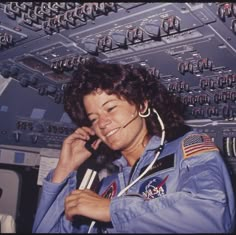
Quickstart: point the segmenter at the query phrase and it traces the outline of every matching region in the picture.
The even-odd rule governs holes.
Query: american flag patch
[[[183,150],[184,158],[187,158],[194,155],[213,150],[215,150],[219,151],[219,150],[211,139],[207,134],[194,134],[187,137],[183,140],[182,145]]]

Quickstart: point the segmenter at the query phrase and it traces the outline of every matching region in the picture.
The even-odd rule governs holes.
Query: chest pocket
[[[173,153],[170,154],[160,159],[155,162],[150,170],[146,173],[144,177],[146,177],[159,171],[166,170],[170,168],[174,167],[175,154]],[[143,173],[148,166],[144,166],[146,167],[143,167],[140,171],[139,175]]]

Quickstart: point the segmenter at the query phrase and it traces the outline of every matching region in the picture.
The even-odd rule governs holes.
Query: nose
[[[98,127],[101,129],[105,129],[107,126],[108,125],[111,123],[111,120],[107,114],[102,114],[99,116],[98,123]]]

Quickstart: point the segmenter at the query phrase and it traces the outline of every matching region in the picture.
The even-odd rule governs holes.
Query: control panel
[[[180,95],[182,100],[186,107],[185,121],[194,128],[209,134],[233,165],[236,160],[236,133],[235,129],[236,111],[236,4],[232,2],[187,3],[157,2],[87,2],[83,3],[75,2],[5,2],[0,4],[0,134],[1,144],[42,148],[60,149],[63,139],[76,128],[63,109],[63,91],[73,72],[80,63],[85,63],[88,58],[95,57],[102,61],[124,63],[137,63],[148,68],[151,73],[166,86],[171,93]]]

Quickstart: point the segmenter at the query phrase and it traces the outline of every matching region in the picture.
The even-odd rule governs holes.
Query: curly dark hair
[[[78,126],[87,126],[91,124],[86,114],[83,99],[84,96],[99,88],[106,92],[108,94],[114,94],[125,99],[130,103],[135,104],[138,109],[143,105],[146,99],[150,108],[155,108],[159,114],[164,123],[166,132],[166,140],[170,141],[176,138],[186,132],[183,115],[184,111],[184,106],[180,99],[177,95],[170,94],[163,84],[143,66],[136,64],[125,64],[100,62],[92,56],[85,64],[81,64],[76,71],[74,71],[72,78],[65,89],[64,98],[64,108],[74,123]],[[155,114],[151,111],[151,115],[146,119],[149,135],[161,135],[161,127]]]

